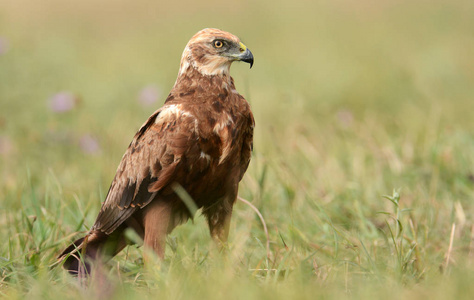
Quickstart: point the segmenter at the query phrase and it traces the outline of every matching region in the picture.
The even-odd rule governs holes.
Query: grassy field
[[[0,5],[0,241],[0,296],[12,299],[230,299],[471,299],[474,291],[474,6],[473,0],[434,1],[278,1],[176,1],[164,4],[157,1],[89,1],[33,1],[1,0]],[[238,89],[250,102],[256,118],[255,150],[250,167],[241,184],[240,196],[252,202],[261,212],[269,229],[270,254],[266,250],[266,236],[259,218],[251,208],[240,201],[235,205],[228,255],[222,256],[213,248],[203,216],[176,229],[169,238],[165,262],[144,269],[141,248],[132,245],[108,263],[108,283],[95,281],[85,290],[61,268],[54,268],[56,254],[69,242],[92,225],[122,155],[136,130],[153,111],[161,106],[176,77],[182,49],[193,34],[204,27],[217,27],[238,35],[256,56],[253,69],[238,63],[231,68]]]

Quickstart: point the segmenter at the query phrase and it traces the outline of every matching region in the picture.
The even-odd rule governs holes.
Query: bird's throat
[[[174,89],[180,89],[185,86],[191,89],[200,89],[207,90],[206,86],[207,87],[220,87],[227,90],[235,89],[229,70],[231,62],[230,64],[224,66],[212,67],[208,66],[204,68],[202,67],[198,68],[191,64],[182,63],[177,79],[175,83]]]

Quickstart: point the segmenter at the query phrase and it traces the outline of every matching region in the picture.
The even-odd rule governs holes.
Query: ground
[[[255,299],[365,299],[369,298],[404,299],[469,299],[474,292],[474,123],[471,116],[474,109],[474,2],[470,1],[338,1],[314,3],[310,1],[241,1],[230,4],[220,1],[189,1],[163,4],[146,1],[78,1],[74,4],[57,0],[42,2],[5,0],[0,5],[0,240],[0,294],[9,298],[79,299],[101,297],[106,293],[118,299],[164,298]],[[268,227],[270,252],[267,257],[266,236],[257,214],[242,201],[236,204],[231,227],[229,250],[223,256],[214,249],[202,215],[176,229],[169,238],[165,262],[144,268],[141,248],[130,246],[107,265],[108,286],[98,282],[86,290],[60,268],[53,267],[59,250],[92,225],[121,157],[137,129],[155,109],[161,106],[176,78],[181,52],[191,36],[203,27],[217,27],[238,35],[254,54],[256,63],[250,71],[247,64],[234,64],[231,70],[238,90],[250,101],[256,120],[254,156],[240,187],[240,196],[258,207]]]

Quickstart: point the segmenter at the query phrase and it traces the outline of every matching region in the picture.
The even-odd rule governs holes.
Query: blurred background
[[[109,163],[116,164],[134,132],[151,113],[162,104],[176,77],[181,53],[189,38],[200,29],[207,27],[221,28],[239,36],[256,55],[255,68],[249,71],[246,66],[235,64],[232,70],[238,89],[252,104],[257,119],[256,152],[276,151],[274,143],[281,143],[288,149],[281,149],[280,156],[294,155],[300,133],[311,138],[327,135],[326,120],[334,126],[351,127],[361,123],[378,130],[378,119],[398,127],[402,123],[425,124],[450,130],[457,128],[463,132],[472,129],[471,114],[474,107],[473,93],[474,89],[474,5],[472,1],[292,1],[177,1],[172,2],[107,0],[103,1],[25,1],[3,0],[0,6],[0,152],[3,166],[1,171],[2,181],[14,185],[15,173],[38,164],[43,168],[52,168],[65,176],[72,172],[70,158],[91,160],[89,173],[93,177]],[[397,130],[390,133],[392,138],[422,134]],[[78,158],[73,151],[94,157]]]
[[[257,119],[255,152],[271,160],[291,162],[301,172],[299,165],[306,159],[316,168],[303,175],[313,177],[329,159],[352,161],[360,153],[360,161],[382,156],[382,170],[387,163],[390,172],[400,172],[415,161],[418,153],[424,158],[435,150],[452,156],[452,149],[434,149],[427,139],[438,139],[440,132],[447,133],[446,139],[471,139],[474,83],[474,3],[470,1],[301,1],[186,1],[163,2],[155,1],[23,1],[3,0],[0,6],[0,154],[2,183],[14,187],[29,168],[33,179],[51,171],[62,178],[65,190],[77,188],[77,177],[88,187],[97,188],[97,179],[108,185],[120,158],[134,133],[148,116],[163,103],[176,78],[181,53],[189,38],[201,28],[215,27],[237,34],[253,52],[256,58],[255,67],[249,71],[246,65],[234,64],[232,71],[238,89],[251,103]],[[465,161],[472,161],[472,155],[457,153],[463,157],[457,166],[466,174],[472,171]],[[343,153],[353,153],[351,160]],[[398,185],[390,182],[387,188]]]
[[[271,228],[272,247],[284,249],[279,238],[284,237],[308,253],[317,245],[328,244],[336,225],[344,243],[357,243],[354,233],[362,234],[377,249],[377,231],[386,224],[375,212],[392,208],[381,196],[401,187],[405,207],[415,208],[410,214],[420,235],[425,237],[421,254],[434,271],[442,264],[452,223],[456,223],[457,251],[472,259],[474,160],[474,0],[391,1],[361,0],[310,1],[300,0],[213,1],[89,0],[75,1],[53,0],[1,0],[0,8],[0,206],[4,213],[2,224],[12,224],[22,218],[19,209],[25,214],[46,217],[53,207],[59,231],[55,239],[91,226],[120,160],[134,133],[152,112],[161,106],[176,78],[181,54],[189,38],[205,27],[217,27],[239,36],[256,57],[251,71],[246,64],[234,64],[231,70],[237,89],[251,104],[256,120],[255,149],[253,159],[239,193],[260,208]],[[235,243],[245,243],[246,237],[256,235],[264,238],[258,222],[244,206],[238,206],[233,229]],[[239,226],[239,218],[252,220],[253,227]],[[49,248],[52,259],[59,246],[55,244]],[[328,257],[338,251],[328,247]],[[199,234],[207,235],[204,224]],[[15,234],[4,229],[3,236]],[[39,203],[39,209],[28,204]]]

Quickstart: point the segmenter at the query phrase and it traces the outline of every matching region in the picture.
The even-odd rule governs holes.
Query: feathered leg
[[[233,201],[224,205],[218,205],[203,212],[206,216],[208,223],[211,237],[217,245],[221,250],[227,248],[227,243],[232,213]]]
[[[144,248],[153,250],[160,259],[164,258],[166,243],[166,236],[172,229],[171,222],[172,206],[168,203],[155,200],[145,207],[143,214],[144,236]],[[151,259],[145,255],[145,263]]]

